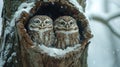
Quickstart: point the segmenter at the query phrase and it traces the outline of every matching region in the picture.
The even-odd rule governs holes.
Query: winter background
[[[1,35],[1,31],[2,23],[1,14],[2,10],[3,2],[4,1],[0,0],[0,37]]]
[[[94,36],[91,40],[91,44],[89,45],[88,56],[88,67],[120,67],[120,3],[119,5],[120,1],[120,0],[87,0],[87,3],[86,14],[90,19],[90,27],[92,31],[92,33]],[[107,21],[107,19],[112,18],[108,23],[109,24],[105,24],[103,20],[103,23],[101,19],[101,21],[96,20],[96,18],[94,19],[91,18],[95,16],[99,18],[103,18],[102,19]],[[0,16],[1,14],[2,8],[3,2],[4,1],[0,0]],[[0,32],[1,34],[1,29],[2,25],[1,18],[0,19]],[[0,67],[2,62],[3,63],[0,58]],[[117,16],[114,16],[115,15]]]

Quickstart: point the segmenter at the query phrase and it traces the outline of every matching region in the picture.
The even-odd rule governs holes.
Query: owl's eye
[[[35,21],[35,23],[39,23],[39,21]]]
[[[65,23],[64,22],[60,22],[61,25],[65,25]]]
[[[75,22],[70,22],[70,26],[71,25]]]
[[[44,23],[51,23],[51,21],[47,21]]]

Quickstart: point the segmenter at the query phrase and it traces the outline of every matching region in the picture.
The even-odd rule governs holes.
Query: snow
[[[3,67],[3,65],[5,62],[5,60],[4,62],[0,56],[0,67]]]
[[[17,11],[15,13],[12,20],[10,21],[12,22],[6,21],[11,24],[7,24],[7,28],[6,26],[5,32],[3,38],[4,38],[2,44],[2,49],[0,51],[3,50],[3,49],[5,45],[5,39],[7,34],[10,33],[11,33],[11,37],[13,33],[13,31],[12,30],[15,25],[15,21],[20,18],[20,14],[24,11],[28,13],[29,13],[30,10],[33,6],[34,8],[34,2],[30,3],[23,3],[19,6]],[[8,44],[7,48],[5,48],[4,56],[5,56],[6,56],[11,46],[12,45]],[[2,54],[4,53],[1,53],[0,63],[0,67],[2,67],[2,66],[4,63],[1,58],[2,58]],[[16,54],[17,53],[12,53],[11,57],[8,59],[8,63],[11,59],[13,55],[14,57]],[[6,58],[6,57],[3,57],[5,58]],[[1,30],[0,29],[0,31],[1,31]]]
[[[120,39],[114,36],[108,28],[108,26],[107,28],[104,24],[100,23],[102,22],[90,21],[90,25],[92,32],[94,36],[91,41],[91,42],[89,46],[88,53],[88,58],[87,63],[88,61],[88,67],[120,67],[120,50],[119,52],[120,48]],[[87,11],[87,15],[89,16],[94,15],[101,17],[106,20],[113,15],[117,13],[120,13],[120,10],[117,10],[120,8],[116,7],[113,7],[111,6],[108,8],[110,11],[106,13],[103,8],[105,7],[103,5],[104,1],[105,0],[85,0],[90,2],[87,3],[87,7],[88,7],[86,11]],[[120,32],[119,28],[120,29],[119,18],[117,18],[109,22],[112,26],[116,32],[117,30],[118,34]],[[119,3],[118,1],[120,1],[120,0],[115,1]],[[109,0],[112,1],[114,0]],[[110,3],[109,5],[111,5]],[[115,3],[114,5],[116,5]]]
[[[8,27],[6,27],[4,36],[3,39],[4,37],[2,44],[2,49],[1,47],[0,52],[4,47],[6,35],[10,32],[10,28]]]
[[[10,22],[10,24],[7,24],[8,27],[6,27],[6,29],[5,29],[4,39],[3,39],[3,43],[2,43],[2,50],[4,46],[6,35],[11,32],[14,26],[15,26],[15,22],[18,18],[20,18],[20,15],[24,11],[27,12],[28,14],[31,8],[34,6],[34,2],[31,3],[23,3],[18,7],[18,10],[15,12],[14,16],[11,22]],[[9,22],[8,23],[9,23]]]
[[[2,20],[1,16],[3,4],[3,0],[0,0],[0,38],[1,36],[2,24]],[[3,67],[3,65],[5,62],[4,60],[3,62],[1,55],[0,57],[0,67]],[[0,53],[1,51],[1,46],[0,48]]]
[[[115,32],[119,33],[120,36],[120,22],[119,24],[120,20],[120,17],[118,17],[116,18],[111,20],[109,23],[111,25]]]
[[[48,0],[43,0],[44,2],[48,2]]]
[[[79,46],[80,48],[80,44],[78,44],[73,47],[68,47],[65,49],[64,50],[50,47],[47,47],[43,45],[39,45],[39,48],[43,50],[43,53],[46,53],[50,56],[58,58],[62,57],[68,53],[74,51],[76,51]]]
[[[8,44],[6,48],[5,49],[4,56],[5,56],[9,53],[10,48],[12,48],[12,45],[11,47],[12,44]],[[5,57],[5,59],[6,58],[8,57]]]
[[[8,58],[7,62],[10,62],[12,59],[12,57],[16,56],[16,52],[14,52],[14,54],[13,52],[9,58]]]
[[[71,2],[79,11],[83,13],[83,9],[81,5],[79,4],[77,0],[69,0],[69,2]]]
[[[100,23],[96,22],[91,21],[93,22],[91,23],[90,24],[91,28],[94,35],[95,36],[91,39],[91,43],[88,50],[88,63],[89,67],[115,67],[113,65],[115,61],[114,58],[113,54],[112,56],[113,52],[113,47],[111,47],[112,45],[110,41],[110,39],[107,39],[111,36],[107,33],[110,33],[109,29],[105,26]],[[104,65],[103,63],[104,61]]]
[[[11,27],[15,26],[15,21],[20,18],[20,14],[24,11],[28,13],[30,13],[28,12],[32,9],[31,8],[35,6],[34,2],[30,3],[25,3],[27,2],[23,3],[19,6],[17,11],[15,13],[10,25]]]
[[[110,35],[110,33],[109,29],[100,23],[96,22],[90,21],[90,25],[93,33],[94,34],[94,38],[91,41],[91,43],[89,47],[88,54],[88,67],[120,67],[118,66],[114,66],[118,64],[116,62],[115,64],[116,59],[118,59],[119,61],[118,63],[120,62],[120,57],[119,58],[120,54],[120,45],[119,47],[120,42],[119,38],[116,37],[112,35]],[[92,14],[96,14],[94,15],[100,16],[106,19],[108,19],[109,15],[106,15],[109,13],[104,13],[103,11],[103,7],[102,5],[104,4],[101,4],[103,0],[85,0],[87,1],[91,1],[90,5],[88,5],[90,9],[85,10],[89,12],[86,12],[90,15],[88,15],[89,17]],[[51,56],[56,57],[56,56],[61,57],[65,55],[66,53],[76,50],[76,48],[80,45],[76,45],[75,47],[68,47],[68,48],[64,50],[60,49],[52,48],[48,47],[50,48],[43,46],[45,45],[40,45],[42,46],[38,46],[43,50],[43,53],[47,53]],[[8,28],[7,27],[4,35],[4,39],[6,36],[6,34],[10,33],[11,28],[12,27],[15,25],[15,20],[19,18],[20,17],[20,13],[23,11],[29,12],[29,11],[34,5],[34,3],[23,3],[19,8],[17,12],[15,14],[11,22],[13,22],[9,25],[12,26]],[[110,23],[110,25],[114,25],[112,27],[116,30],[114,31],[120,32],[119,29],[120,25],[119,23],[119,19],[117,20],[112,20]],[[69,0],[74,6],[78,8],[80,12],[83,12],[83,8],[78,4],[77,0]],[[119,11],[119,8],[115,6],[113,7],[110,6],[110,10],[112,11],[112,15],[114,15],[114,12],[115,14],[118,9]],[[4,64],[4,62],[1,57],[0,60],[0,67]],[[118,56],[119,57],[114,56],[117,52]],[[11,55],[15,56],[16,54],[14,53]],[[120,1],[120,0],[117,0],[116,3],[120,3],[117,1]],[[0,4],[0,5],[1,8],[1,6],[2,5]],[[46,1],[48,0],[43,0]],[[4,40],[3,43],[5,42]],[[113,50],[115,49],[116,51]],[[110,0],[112,1],[114,0]],[[90,6],[91,4],[91,8]],[[0,10],[2,9],[0,8]],[[7,47],[6,49],[8,49]],[[0,2],[1,3],[3,3],[1,2]],[[24,8],[25,7],[27,8]],[[7,51],[6,52],[7,54]]]
[[[15,26],[15,21],[20,18],[20,15],[24,11],[26,12],[29,13],[30,9],[34,6],[34,2],[31,3],[26,3],[27,2],[23,3],[18,7],[18,10],[15,12],[14,16],[11,22],[10,22],[10,25],[8,24],[8,27],[6,27],[6,29],[5,29],[4,39],[3,39],[3,43],[2,43],[2,50],[4,46],[6,35],[11,32],[13,27]],[[9,23],[9,22],[8,23]]]
[[[2,24],[2,20],[1,16],[3,4],[3,0],[1,0],[0,3],[0,36],[1,36]]]

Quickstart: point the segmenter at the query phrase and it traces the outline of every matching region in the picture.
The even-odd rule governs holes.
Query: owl
[[[46,46],[51,46],[54,42],[54,38],[53,25],[53,20],[49,17],[45,15],[36,15],[38,16],[33,16],[35,17],[31,18],[28,24],[28,32],[29,34],[31,39],[35,45],[39,45],[42,44]]]
[[[57,18],[54,23],[55,37],[56,35],[55,46],[58,48],[65,49],[67,47],[71,47],[77,44],[79,44],[80,39],[79,36],[80,38],[79,32],[79,28],[78,28],[76,20],[72,17],[70,16],[62,16],[58,18]]]

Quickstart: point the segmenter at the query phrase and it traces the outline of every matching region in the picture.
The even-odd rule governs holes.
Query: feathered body
[[[80,39],[79,36],[80,38],[79,31],[76,20],[72,17],[68,16],[62,16],[58,18],[57,18],[54,23],[54,28],[56,37],[56,41],[55,44],[57,48],[61,48],[64,49],[69,46],[70,47],[71,46],[75,46],[73,45],[79,44]]]
[[[46,46],[50,46],[54,44],[54,38],[53,25],[53,21],[50,17],[43,15],[36,15],[38,16],[34,16],[34,17],[30,19],[28,26],[29,32],[29,34],[32,40],[36,45],[43,44]]]

